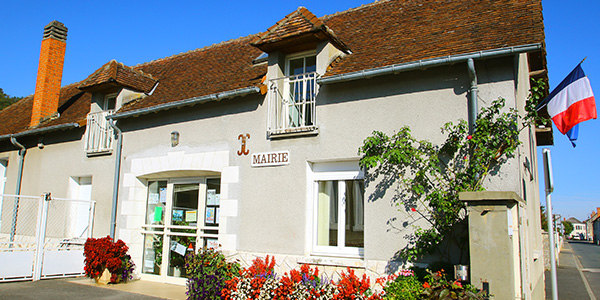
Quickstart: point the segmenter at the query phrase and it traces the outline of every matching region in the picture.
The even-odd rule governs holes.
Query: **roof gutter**
[[[370,78],[378,76],[394,74],[407,71],[462,62],[466,62],[470,59],[482,59],[499,57],[535,51],[543,48],[541,43],[532,44],[503,48],[482,51],[448,56],[428,59],[399,64],[392,65],[384,67],[363,70],[354,72],[323,77],[317,79],[317,83],[322,85],[350,81],[354,80]]]
[[[66,129],[77,128],[81,126],[77,123],[65,123],[67,124],[63,124],[51,126],[40,128],[35,129],[22,132],[13,134],[9,134],[0,136],[0,140],[9,139],[12,137],[16,138],[21,137],[38,134],[41,134],[53,131],[64,130]]]
[[[116,120],[160,111],[175,108],[215,101],[219,101],[225,99],[240,96],[244,96],[252,94],[259,93],[260,89],[255,86],[228,91],[198,97],[167,103],[145,108],[113,114],[106,117],[108,119]]]

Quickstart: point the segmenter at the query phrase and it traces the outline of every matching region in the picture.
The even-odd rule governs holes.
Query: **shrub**
[[[422,299],[440,300],[443,299],[471,299],[480,300],[487,299],[484,291],[477,291],[477,289],[471,285],[467,285],[463,286],[461,282],[457,281],[451,282],[446,280],[445,277],[444,270],[433,272],[429,271],[429,275],[426,277],[427,281],[423,285],[424,291],[421,293]]]
[[[128,249],[125,243],[121,240],[114,242],[110,236],[98,239],[92,238],[88,238],[84,245],[85,264],[84,269],[86,276],[95,279],[99,278],[106,268],[111,274],[110,283],[125,282],[132,278],[132,275],[135,265],[127,253]]]
[[[414,300],[419,299],[422,289],[423,291],[422,285],[412,270],[403,270],[396,274],[392,275],[388,277],[386,282],[377,280],[383,287],[385,294],[385,299],[398,300]]]
[[[239,276],[240,268],[239,263],[235,262],[228,262],[223,254],[214,249],[204,248],[196,254],[190,253],[185,258],[185,271],[188,277],[186,294],[189,299],[222,299],[222,291],[226,286],[226,281],[230,280],[236,276]]]

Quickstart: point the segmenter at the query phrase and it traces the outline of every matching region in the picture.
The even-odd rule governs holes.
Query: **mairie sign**
[[[278,151],[276,152],[253,153],[251,159],[252,159],[251,164],[252,167],[263,167],[270,166],[289,165],[289,151]]]

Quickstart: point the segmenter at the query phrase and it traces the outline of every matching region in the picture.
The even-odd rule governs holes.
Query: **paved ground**
[[[185,299],[185,287],[165,284],[135,281],[125,284],[103,286],[97,285],[91,280],[86,278],[66,278],[64,279],[49,279],[33,282],[34,281],[0,283],[0,299],[12,299],[35,300],[44,299],[55,300],[96,299],[112,299],[119,300],[130,299],[135,300],[147,299],[151,300],[168,299]]]
[[[557,268],[557,277],[558,299],[589,299],[596,300],[600,295],[600,273],[590,272],[591,268],[586,268],[583,266],[595,266],[593,257],[598,256],[600,262],[600,247],[583,242],[566,242],[562,251],[561,251],[559,260],[560,264]],[[545,274],[546,282],[546,299],[552,299],[551,278],[551,274],[548,270]],[[579,259],[583,259],[586,264],[582,265]],[[600,263],[596,269],[600,271]],[[587,254],[591,254],[590,259]]]

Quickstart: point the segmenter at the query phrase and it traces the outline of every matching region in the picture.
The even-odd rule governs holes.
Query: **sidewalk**
[[[591,299],[587,291],[584,281],[581,276],[574,253],[569,243],[564,243],[563,249],[559,255],[560,265],[556,267],[557,275],[558,299],[579,299],[583,300],[587,299]],[[551,271],[545,271],[546,299],[552,299],[551,275]]]
[[[89,278],[64,278],[60,279],[49,279],[37,281],[12,282],[0,283],[0,299],[22,299],[26,300],[49,299],[55,299],[59,300],[70,299],[127,299],[140,300],[144,299],[155,300],[167,299],[182,300],[186,299],[185,291],[187,287],[183,286],[143,281],[133,281],[126,284],[108,285],[99,285]]]

